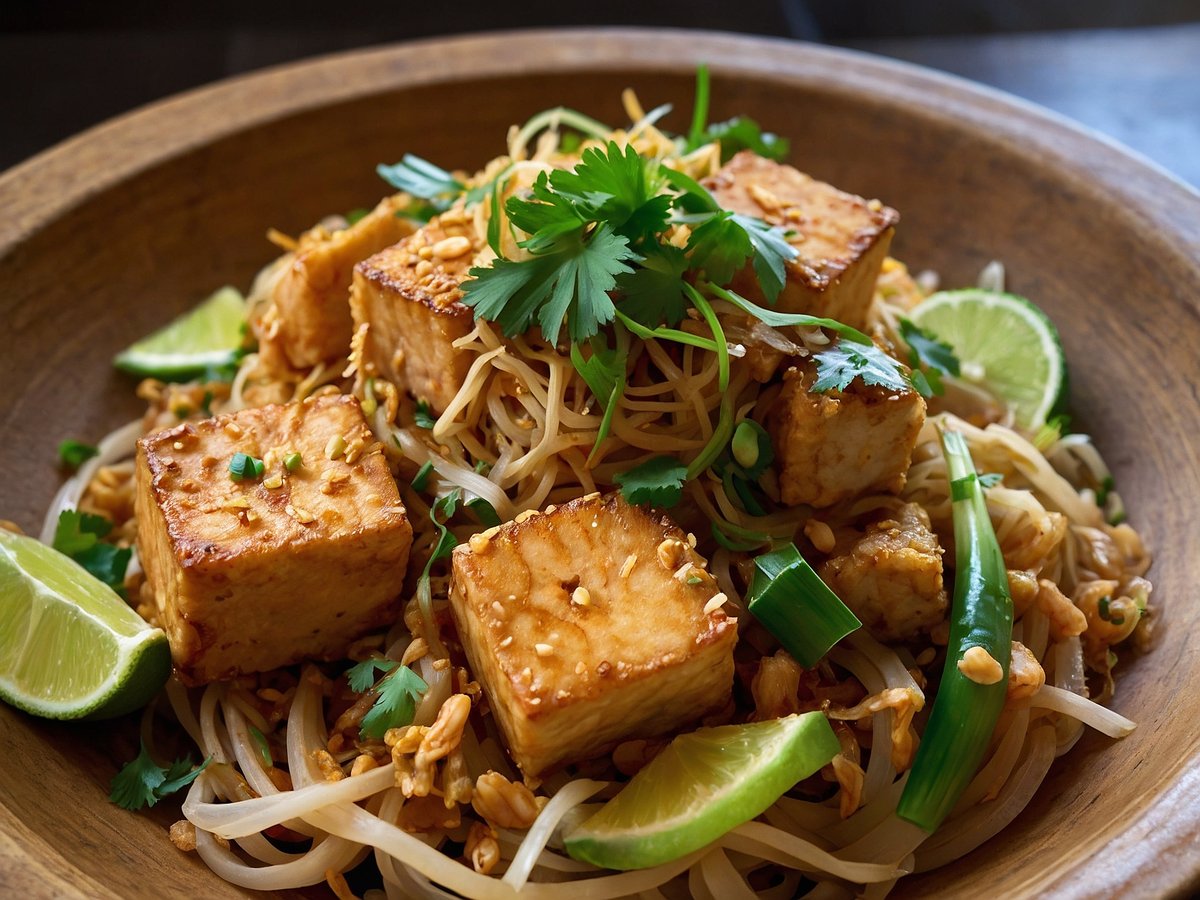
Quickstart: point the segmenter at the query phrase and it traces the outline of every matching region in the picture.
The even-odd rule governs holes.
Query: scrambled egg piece
[[[827,507],[869,491],[899,492],[903,488],[912,453],[927,412],[924,399],[913,389],[896,391],[855,380],[843,391],[813,392],[810,387],[816,382],[816,364],[807,358],[784,372],[782,391],[769,416],[768,426],[776,453],[781,497],[787,505],[809,504],[816,507]]]
[[[787,282],[773,307],[779,311],[830,317],[857,328],[865,327],[877,280],[900,215],[876,200],[869,201],[816,180],[793,167],[772,161],[748,151],[741,151],[704,183],[720,206],[741,214],[753,216],[793,232],[788,239],[800,254],[787,264]],[[760,303],[766,302],[751,268],[747,267],[736,277],[732,289]]]
[[[864,535],[845,553],[835,556],[820,566],[819,574],[826,583],[854,612],[873,635],[885,642],[913,640],[943,621],[947,607],[947,597],[943,584],[942,548],[931,528],[929,516],[919,504],[907,503],[868,526]]]
[[[527,776],[536,776],[560,764],[602,755],[623,740],[667,734],[726,704],[731,692],[736,623],[719,608],[723,598],[686,536],[671,522],[625,502],[619,495],[590,495],[542,513],[527,513],[454,549],[451,607],[472,670],[483,686],[515,761]]]
[[[136,467],[138,551],[181,677],[192,685],[273,668],[306,658],[341,659],[352,640],[396,619],[413,532],[380,447],[366,426],[358,401],[348,396],[322,396],[290,404],[249,409],[157,432],[138,441]],[[229,466],[239,451],[262,460],[263,475],[234,481]]]
[[[393,244],[413,231],[413,221],[397,215],[410,200],[406,194],[383,199],[374,210],[352,225],[332,232],[319,225],[302,235],[297,248],[275,286],[272,296],[278,322],[277,330],[272,330],[267,340],[282,351],[289,364],[298,369],[308,368],[321,362],[346,356],[349,351],[352,328],[348,299],[354,265],[374,253]]]
[[[444,411],[463,383],[469,366],[469,356],[453,348],[452,342],[473,330],[473,314],[461,302],[461,285],[482,245],[460,210],[438,217],[401,242],[361,262],[356,268],[350,303],[356,328],[368,325],[363,351],[362,365],[365,376],[381,376],[428,403],[436,413]]]

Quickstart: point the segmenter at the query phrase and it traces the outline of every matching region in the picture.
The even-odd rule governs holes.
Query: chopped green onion
[[[365,384],[364,391],[364,395],[361,401],[361,405],[364,415],[368,418],[372,417],[378,408],[377,399],[374,392],[374,378],[368,378]]]
[[[419,492],[425,490],[428,484],[429,479],[434,470],[434,466],[432,461],[426,461],[420,468],[411,483],[413,489]]]
[[[283,460],[285,468],[289,472],[294,472],[302,466],[302,458],[300,453],[293,452],[286,455]]]
[[[61,442],[58,447],[58,453],[60,461],[64,467],[72,471],[78,469],[83,463],[99,454],[99,448],[73,439],[68,439]]]
[[[249,725],[249,731],[259,752],[262,761],[265,768],[271,768],[275,765],[270,751],[268,742],[264,734],[254,725]]]
[[[702,64],[697,67],[696,78],[696,87],[693,113],[686,144],[686,152],[690,152],[698,148],[704,135],[708,117],[710,90],[710,77],[707,65]]]
[[[759,433],[748,420],[744,420],[736,427],[731,444],[731,451],[736,462],[745,469],[753,469],[757,463],[759,458]]]
[[[229,471],[233,482],[240,482],[246,480],[256,481],[262,477],[265,467],[262,460],[241,452],[234,454],[229,465]]]
[[[807,668],[813,666],[842,638],[861,627],[861,623],[854,614],[821,579],[801,555],[794,545],[789,543],[756,558],[755,569],[748,595],[747,609],[773,634],[800,665]]]
[[[933,832],[950,812],[977,771],[986,752],[1005,702],[1012,641],[1013,609],[1008,587],[1006,566],[989,518],[984,497],[965,438],[958,432],[946,431],[941,435],[951,483],[956,558],[954,594],[946,661],[933,707],[896,814],[928,832]],[[957,667],[969,649],[980,647],[1000,664],[1004,677],[992,684],[977,684]]]

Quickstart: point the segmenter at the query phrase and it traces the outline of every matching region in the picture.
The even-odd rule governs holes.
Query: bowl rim
[[[1114,197],[1134,221],[1191,263],[1200,286],[1200,191],[1118,142],[1037,105],[958,77],[865,53],[786,39],[678,29],[622,28],[577,28],[504,31],[425,39],[337,53],[240,75],[160,100],[90,128],[0,174],[0,259],[90,198],[154,166],[225,137],[293,115],[387,91],[521,74],[577,74],[610,70],[682,73],[705,61],[717,79],[745,76],[872,98],[909,107],[922,115],[984,130],[997,142],[1036,152],[1056,175],[1088,181]],[[1200,815],[1188,799],[1200,795],[1200,770],[1181,764],[1164,770],[1159,793],[1129,824],[1114,822],[1100,835],[1089,835],[1054,880],[1036,887],[1058,896],[1087,896],[1112,893],[1181,894],[1200,886],[1200,850],[1194,841]],[[36,861],[38,844],[14,834],[13,854],[0,861],[0,872]],[[1106,844],[1120,840],[1121,854],[1105,854]]]

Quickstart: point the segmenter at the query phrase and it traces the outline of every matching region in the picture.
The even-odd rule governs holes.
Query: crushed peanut
[[[974,646],[967,650],[957,664],[958,670],[966,677],[977,684],[986,685],[995,684],[1004,678],[1003,666],[981,646]]]
[[[571,601],[578,606],[589,606],[591,603],[591,595],[587,588],[581,587],[576,587],[572,593]]]
[[[537,818],[539,807],[533,794],[524,784],[511,782],[502,775],[490,770],[476,780],[472,801],[475,811],[491,825],[497,827],[523,830],[529,828]]]
[[[170,826],[169,833],[169,839],[176,848],[184,852],[193,852],[196,848],[196,830],[194,825],[189,821],[185,819],[177,821]]]

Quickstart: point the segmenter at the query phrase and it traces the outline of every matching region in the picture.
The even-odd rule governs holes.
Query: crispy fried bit
[[[312,755],[326,781],[331,782],[341,781],[345,777],[345,773],[334,757],[326,749],[316,749]]]
[[[819,573],[832,590],[850,607],[874,636],[883,641],[914,640],[943,620],[947,606],[947,596],[943,586],[942,548],[931,528],[928,515],[919,504],[907,503],[882,519],[870,523],[862,537],[846,553],[834,557],[820,566]]]
[[[779,649],[773,656],[762,658],[751,685],[751,690],[755,706],[755,719],[759,721],[783,717],[799,711],[798,692],[803,670],[788,653]]]
[[[1007,701],[1019,700],[1032,696],[1041,688],[1045,681],[1045,672],[1033,653],[1020,642],[1013,641],[1007,692]]]
[[[307,658],[342,659],[354,639],[395,620],[413,533],[385,458],[378,454],[365,456],[352,466],[338,462],[351,476],[338,496],[322,494],[317,474],[303,467],[290,475],[277,490],[252,480],[233,481],[226,467],[237,451],[261,458],[274,447],[292,447],[309,459],[318,459],[331,434],[370,434],[356,399],[340,395],[245,410],[151,434],[137,442],[137,547],[179,675],[188,684],[201,684],[246,672],[267,671]],[[171,448],[186,436],[188,449],[179,453]],[[197,492],[183,491],[184,481],[196,482]],[[366,500],[372,493],[383,500],[373,507]],[[238,438],[230,437],[229,424],[237,425]]]
[[[1007,581],[1016,619],[1023,616],[1032,603],[1036,600],[1039,589],[1038,580],[1035,574],[1029,571],[1008,569],[1007,574]]]
[[[893,745],[892,762],[897,771],[905,771],[911,764],[915,750],[914,737],[911,727],[912,719],[924,706],[924,697],[910,688],[889,688],[877,694],[869,696],[853,707],[847,709],[831,707],[825,711],[828,719],[842,721],[855,721],[888,709],[895,711],[891,732]]]
[[[355,758],[351,768],[350,776],[353,777],[360,775],[379,766],[379,762],[373,755],[364,753]]]
[[[1004,677],[1002,665],[982,647],[974,646],[967,649],[963,656],[957,663],[958,670],[969,679],[977,684],[988,685],[997,683]]]
[[[464,855],[469,859],[475,871],[484,875],[490,874],[500,858],[500,851],[495,831],[491,826],[481,822],[474,822],[471,826],[464,847]]]
[[[494,827],[522,830],[531,826],[540,811],[534,795],[524,784],[511,782],[502,775],[490,770],[476,780],[472,804],[476,812]]]
[[[1083,611],[1064,595],[1055,582],[1048,579],[1038,579],[1037,584],[1036,603],[1038,608],[1049,620],[1051,634],[1056,641],[1083,634],[1088,626],[1088,620]]]
[[[816,363],[811,358],[798,361],[783,374],[783,387],[768,416],[768,426],[776,452],[781,500],[789,506],[804,504],[825,508],[869,491],[897,493],[904,487],[913,450],[926,415],[926,402],[914,389],[895,390],[854,380],[845,390],[820,393],[811,390],[817,379]]]
[[[537,776],[559,764],[605,755],[619,741],[664,735],[723,706],[731,688],[736,624],[722,609],[704,610],[716,591],[710,579],[674,579],[673,574],[683,563],[702,576],[704,563],[677,526],[614,495],[560,504],[555,510],[500,526],[482,556],[463,543],[454,550],[450,603],[463,647],[517,763],[526,776]],[[630,555],[652,560],[658,554],[674,565],[636,565],[626,578],[619,575]],[[505,614],[499,617],[492,604],[500,602]]]
[[[437,762],[444,758],[459,746],[471,708],[470,698],[463,694],[455,694],[444,702],[434,723],[423,736],[414,758],[414,793],[418,796],[427,795],[432,788]]]
[[[169,838],[176,848],[184,852],[190,852],[196,850],[196,827],[187,819],[174,822],[169,828]]]

